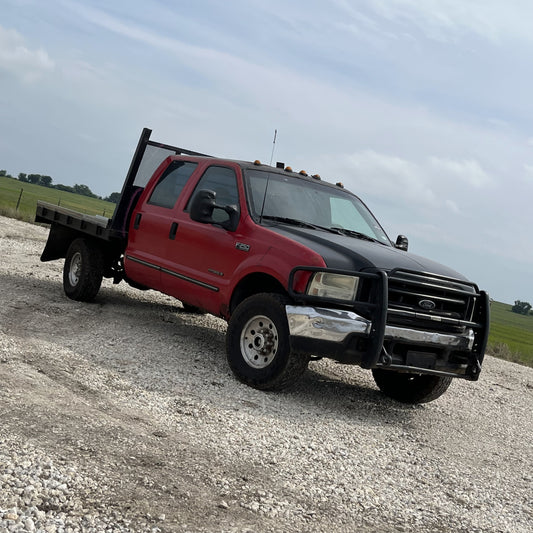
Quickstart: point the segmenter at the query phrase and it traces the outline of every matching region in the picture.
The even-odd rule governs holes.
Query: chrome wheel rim
[[[250,319],[246,324],[242,331],[240,341],[241,352],[245,361],[251,368],[262,369],[266,367],[272,362],[276,355],[278,348],[278,334],[277,329],[271,319],[261,314]]]
[[[81,253],[77,252],[72,256],[70,263],[68,276],[69,280],[69,283],[73,286],[77,285],[80,279],[81,273],[82,264],[82,260]]]

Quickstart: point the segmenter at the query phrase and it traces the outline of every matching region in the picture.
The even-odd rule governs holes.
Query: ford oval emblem
[[[436,307],[436,306],[435,302],[432,301],[427,299],[423,299],[418,302],[418,305],[425,310],[430,311],[430,310],[434,310]]]

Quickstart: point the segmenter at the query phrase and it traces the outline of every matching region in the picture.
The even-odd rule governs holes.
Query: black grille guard
[[[353,311],[370,320],[372,324],[368,337],[368,346],[359,366],[363,368],[387,367],[406,371],[430,373],[438,375],[447,375],[474,380],[478,380],[488,340],[490,317],[490,303],[488,294],[484,291],[480,291],[474,283],[434,274],[403,269],[395,269],[391,271],[377,270],[370,272],[357,272],[317,267],[297,266],[290,272],[288,292],[294,301],[305,305],[332,306],[330,307]],[[474,333],[474,340],[467,367],[464,375],[422,368],[390,364],[390,357],[384,348],[385,334],[388,316],[403,316],[412,319],[424,319],[435,320],[435,315],[398,309],[389,309],[389,279],[405,281],[403,274],[415,279],[419,279],[428,286],[471,298],[473,306],[469,313],[472,318],[467,320],[439,316],[439,322],[452,325],[471,328]],[[366,291],[371,297],[360,301],[357,295],[353,301],[319,297],[298,292],[293,289],[297,272],[326,272],[358,277],[371,285],[370,290]]]

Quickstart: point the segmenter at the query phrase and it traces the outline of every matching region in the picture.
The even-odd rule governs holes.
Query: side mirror
[[[211,190],[206,190],[202,189],[195,194],[191,202],[190,211],[190,216],[192,220],[206,224],[217,224],[229,231],[235,231],[239,221],[239,212],[237,207],[233,205],[220,206],[216,204],[216,193]],[[221,220],[217,220],[213,215],[215,209],[221,210],[227,213],[228,218]]]
[[[190,216],[192,220],[202,223],[213,223],[212,215],[216,205],[215,201],[216,197],[216,192],[209,190],[199,190],[192,199],[190,210]]]
[[[395,245],[396,248],[406,251],[408,250],[408,239],[406,236],[402,235],[398,235]]]
[[[227,205],[222,208],[229,216],[228,220],[221,223],[222,227],[230,231],[235,231],[237,228],[240,216],[238,208],[234,205]]]

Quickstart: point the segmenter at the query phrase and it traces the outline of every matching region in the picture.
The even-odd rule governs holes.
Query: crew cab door
[[[141,198],[137,207],[132,214],[128,237],[128,244],[124,261],[126,273],[129,279],[150,288],[163,291],[161,275],[161,270],[165,265],[165,261],[178,228],[178,224],[174,216],[174,209],[182,192],[191,176],[198,166],[197,162],[172,160],[162,170],[158,168],[159,178],[153,178],[156,182],[155,186],[147,187],[146,196]]]
[[[227,297],[227,291],[233,273],[237,267],[247,256],[246,246],[239,242],[239,231],[229,231],[216,224],[206,224],[194,221],[190,217],[188,212],[191,201],[197,191],[204,189],[216,192],[216,204],[221,205],[233,205],[242,213],[243,194],[239,186],[241,182],[241,171],[238,165],[216,163],[206,168],[188,199],[175,239],[168,248],[167,264],[170,267],[162,272],[163,291],[181,300],[216,314],[220,314],[220,306]],[[216,210],[214,217],[216,221],[222,222],[230,216],[222,210]]]

